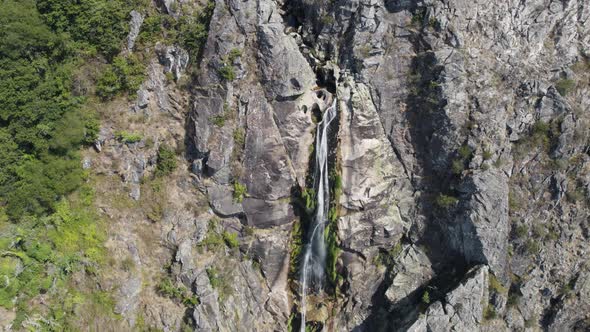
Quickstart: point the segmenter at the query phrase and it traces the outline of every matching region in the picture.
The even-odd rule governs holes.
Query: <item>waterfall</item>
[[[316,133],[315,160],[314,185],[316,192],[316,199],[317,203],[314,217],[310,226],[311,232],[304,248],[304,256],[301,274],[301,332],[305,332],[306,302],[307,291],[310,286],[321,292],[325,274],[326,252],[326,245],[324,237],[325,228],[328,216],[329,206],[330,200],[328,166],[328,132],[330,124],[337,114],[336,107],[336,97],[332,104],[324,113],[322,121],[318,124]]]

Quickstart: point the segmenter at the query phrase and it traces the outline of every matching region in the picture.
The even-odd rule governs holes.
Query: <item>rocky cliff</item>
[[[331,203],[329,276],[326,289],[308,300],[308,328],[329,331],[471,331],[516,330],[581,331],[590,329],[590,267],[587,262],[590,208],[590,2],[583,0],[482,1],[478,0],[214,0],[205,46],[196,55],[164,40],[152,50],[133,50],[144,20],[142,12],[133,12],[126,51],[150,55],[147,77],[133,102],[112,102],[103,122],[96,151],[85,151],[85,166],[100,176],[99,207],[111,220],[107,245],[115,260],[127,263],[102,277],[101,288],[115,293],[120,329],[153,327],[161,330],[244,331],[296,330],[300,325],[299,267],[302,243],[313,202],[313,151],[316,126],[326,108],[337,99],[338,124],[330,134],[330,178],[335,199]],[[164,181],[142,181],[156,171],[159,147],[167,144],[179,154],[180,167]],[[168,0],[150,4],[159,12],[178,21],[206,5],[197,1]],[[119,128],[147,133],[141,142],[126,143],[114,138]]]

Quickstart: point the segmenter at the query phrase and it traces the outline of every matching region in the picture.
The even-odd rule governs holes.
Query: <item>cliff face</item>
[[[108,245],[117,260],[130,256],[135,268],[104,277],[103,288],[115,291],[123,326],[147,325],[166,330],[179,330],[183,325],[197,330],[246,331],[287,330],[299,326],[298,264],[309,205],[304,201],[311,180],[315,129],[323,111],[337,98],[338,127],[332,132],[330,166],[335,195],[330,233],[334,237],[332,266],[326,268],[334,273],[325,292],[312,298],[307,322],[317,329],[366,331],[383,330],[436,331],[515,330],[540,328],[555,331],[590,329],[590,270],[587,261],[590,208],[589,106],[590,102],[590,4],[584,0],[491,1],[325,0],[216,0],[206,42],[195,63],[189,66],[188,53],[175,45],[158,45],[135,103],[112,106],[127,118],[143,114],[143,120],[135,122],[113,118],[103,122],[99,152],[87,152],[88,168],[113,180],[112,187],[105,187],[101,208],[113,220]],[[165,143],[183,151],[187,163],[161,184],[142,184],[141,177],[154,172],[158,145]],[[124,144],[113,139],[120,122],[149,134],[157,144]],[[189,15],[198,2],[166,0],[158,8],[176,18]],[[115,186],[142,204],[124,205],[113,194]],[[139,14],[133,16],[129,49],[143,22]],[[164,290],[162,278],[184,295]]]

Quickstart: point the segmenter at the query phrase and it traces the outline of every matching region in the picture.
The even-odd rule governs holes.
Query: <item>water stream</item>
[[[304,248],[304,256],[301,274],[301,332],[305,332],[306,314],[306,298],[309,289],[321,292],[325,276],[326,254],[326,244],[324,236],[325,228],[328,218],[329,205],[330,199],[328,167],[328,132],[331,123],[337,115],[336,104],[336,98],[333,103],[324,113],[322,121],[317,126],[315,154],[314,188],[316,192],[316,208],[314,217],[310,226],[311,231]]]

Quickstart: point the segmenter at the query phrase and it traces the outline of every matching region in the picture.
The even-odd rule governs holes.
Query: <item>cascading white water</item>
[[[316,135],[314,184],[316,192],[316,201],[317,201],[315,213],[311,226],[312,231],[304,248],[304,256],[301,274],[301,332],[305,332],[306,314],[306,302],[307,290],[311,286],[320,291],[323,284],[325,272],[326,252],[326,245],[324,237],[325,226],[327,221],[328,215],[330,198],[328,168],[328,132],[330,124],[337,114],[336,105],[336,98],[333,103],[324,113],[322,121],[318,125]]]

